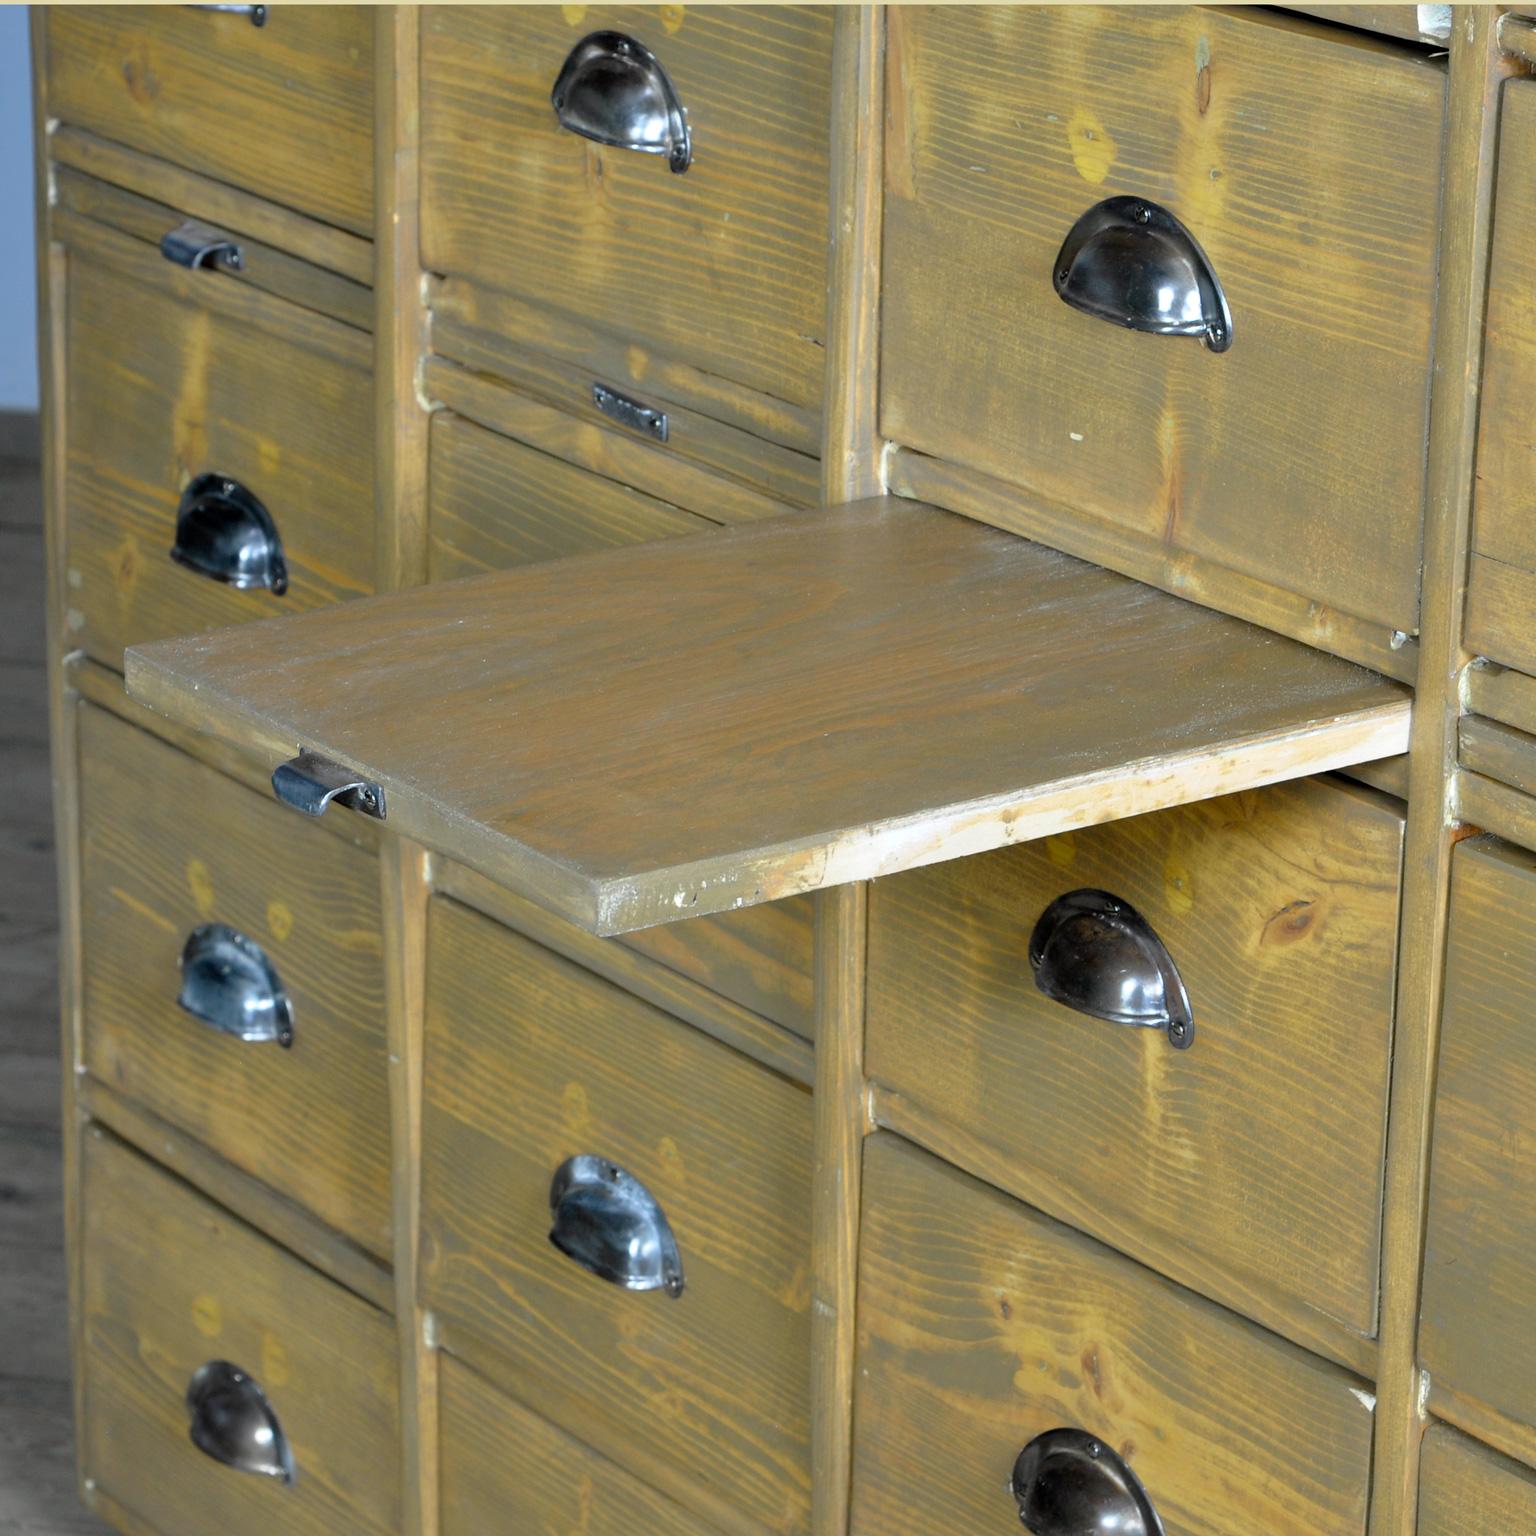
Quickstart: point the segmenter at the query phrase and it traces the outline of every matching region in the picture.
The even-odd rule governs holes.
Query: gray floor
[[[56,931],[42,616],[44,577],[40,492],[36,465],[0,456],[0,1532],[7,1536],[78,1536],[107,1530],[78,1507],[74,1492],[62,1241],[55,945]]]

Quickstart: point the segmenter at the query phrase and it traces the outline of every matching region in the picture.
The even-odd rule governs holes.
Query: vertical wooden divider
[[[429,416],[418,398],[418,376],[426,346],[427,320],[423,301],[419,229],[419,12],[416,6],[382,6],[375,18],[375,578],[380,592],[410,587],[427,579],[426,483]],[[400,1364],[402,1536],[435,1536],[438,1526],[436,1353],[428,1339],[428,1319],[418,1300],[421,1120],[426,925],[430,858],[418,845],[385,837],[380,854],[391,1121],[395,1302]]]
[[[1405,1536],[1415,1528],[1419,1453],[1424,1424],[1417,1332],[1433,1094],[1443,988],[1451,855],[1456,835],[1453,798],[1461,674],[1471,658],[1463,648],[1462,633],[1490,240],[1500,86],[1513,67],[1497,50],[1497,13],[1489,6],[1456,6],[1451,39],[1435,348],[1426,486],[1419,664],[1409,762],[1409,788],[1383,1224],[1381,1304],[1371,1536]]]
[[[812,1536],[843,1536],[847,1529],[852,1447],[852,1399],[855,1365],[855,1302],[863,1138],[870,1128],[863,1066],[868,886],[861,882],[820,892],[816,899],[816,1044],[814,1124],[812,1347]],[[829,505],[883,492],[877,417],[883,115],[883,6],[840,8],[835,21],[832,104],[828,331],[822,458],[823,498]]]
[[[51,749],[51,778],[59,934],[60,1083],[63,1214],[76,1475],[81,1498],[90,1505],[93,1492],[85,1457],[83,1407],[82,1207],[79,1186],[80,1154],[85,1125],[78,1092],[83,1059],[81,1003],[80,828],[77,697],[70,685],[67,666],[72,651],[65,544],[66,439],[63,394],[67,265],[66,251],[52,240],[52,182],[50,166],[50,117],[47,100],[47,10],[34,6],[30,15],[34,148],[39,382],[46,583],[46,659]]]

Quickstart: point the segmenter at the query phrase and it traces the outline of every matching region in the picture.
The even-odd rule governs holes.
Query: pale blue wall
[[[32,124],[27,6],[0,4],[0,411],[36,408],[37,404]]]

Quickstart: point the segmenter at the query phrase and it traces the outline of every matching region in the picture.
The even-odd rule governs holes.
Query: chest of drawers
[[[795,1536],[1002,1531],[1395,1536],[1522,1528],[1536,1517],[1536,1407],[1521,1372],[1532,1343],[1527,1007],[1536,811],[1536,680],[1520,516],[1536,328],[1526,288],[1536,23],[1498,8],[302,7],[39,8],[35,15],[53,715],[61,866],[71,1295],[83,1499],[131,1536],[225,1529],[462,1536],[494,1529]]]

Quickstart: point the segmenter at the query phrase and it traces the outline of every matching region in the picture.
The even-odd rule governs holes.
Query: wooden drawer
[[[501,1359],[539,1410],[646,1481],[697,1509],[729,1508],[778,1533],[804,1530],[808,1503],[810,1103],[808,1094],[703,1035],[466,908],[437,897],[429,921],[423,1160],[423,1291],[448,1349],[473,1360]],[[585,1153],[609,1159],[640,1181],[660,1205],[678,1244],[684,1278],[682,1295],[630,1292],[587,1273],[551,1243],[551,1176],[571,1158]]]
[[[223,777],[102,709],[80,706],[84,1058],[89,1071],[383,1258],[390,1255],[389,1123],[378,870],[371,854]],[[185,975],[178,966],[194,932],[225,924],[255,943],[275,971],[292,1009],[292,1045],[241,1040],[177,1006]]]
[[[108,249],[119,261],[71,249],[67,291],[66,511],[71,620],[77,639],[94,658],[120,669],[125,645],[315,607],[371,591],[374,554],[369,337],[349,327],[205,272],[183,272],[140,243],[114,235]],[[180,504],[191,483],[206,474],[230,478],[257,498],[275,525],[287,569],[287,591],[241,590],[172,560]]]
[[[389,1320],[96,1128],[84,1140],[83,1414],[80,1429],[85,1476],[161,1536],[204,1536],[211,1528],[237,1536],[353,1536],[394,1536],[400,1520],[395,1334]],[[261,1387],[290,1447],[295,1473],[292,1483],[227,1466],[198,1450],[189,1436],[188,1385],[201,1366],[222,1360],[239,1368]]]
[[[1442,68],[1407,49],[1295,18],[1191,8],[1138,9],[1133,27],[1118,8],[900,7],[889,10],[881,428],[894,441],[1002,479],[1121,531],[1127,549],[1185,552],[1392,629],[1415,630],[1444,81]],[[1210,258],[1231,307],[1231,349],[1218,355],[1192,339],[1133,333],[1068,307],[1053,290],[1058,251],[1081,214],[1121,194],[1153,200],[1182,220]]]
[[[1536,1100],[1536,1045],[1530,1026],[1536,1007],[1536,951],[1530,939],[1536,920],[1536,856],[1489,839],[1459,844],[1454,854],[1446,982],[1437,1088],[1421,1319],[1420,1356],[1439,1390],[1465,1395],[1525,1425],[1536,1425],[1536,1319],[1529,1302],[1536,1279],[1536,1161],[1530,1153],[1531,1104]]]
[[[448,411],[435,413],[430,430],[429,538],[431,580],[451,579],[614,546],[707,530],[716,525],[687,511],[527,445],[493,433]]]
[[[1490,1536],[1494,1533],[1514,1534],[1536,1530],[1536,1476],[1530,1469],[1498,1455],[1446,1425],[1433,1424],[1425,1434],[1420,1467],[1420,1501],[1417,1528],[1418,1536]]]
[[[1007,1530],[1018,1513],[1008,1487],[1016,1457],[1032,1438],[1056,1427],[1085,1430],[1128,1461],[1171,1531],[1183,1536],[1229,1536],[1238,1531],[1356,1533],[1364,1530],[1372,1423],[1371,1400],[1355,1379],[890,1136],[880,1134],[866,1144],[851,1530],[858,1536],[945,1536]]]
[[[528,308],[513,339],[593,369],[615,385],[777,434],[770,422],[788,406],[803,423],[794,446],[813,447],[823,376],[832,22],[827,8],[528,7],[510,10],[453,6],[423,11],[422,208],[424,264],[429,270],[511,296]],[[684,174],[671,174],[666,157],[601,146],[560,126],[550,92],[573,45],[603,28],[629,33],[656,54],[687,112],[694,160]]]
[[[196,6],[63,7],[47,13],[48,106],[52,116],[362,234],[372,234],[373,18],[367,6],[270,6],[259,29],[246,17]]]
[[[1536,479],[1531,472],[1536,456],[1536,414],[1530,407],[1536,395],[1536,149],[1536,84],[1522,79],[1506,83],[1502,111],[1495,226],[1486,323],[1486,341],[1466,625],[1468,648],[1536,675]]]
[[[1402,820],[1397,803],[1360,786],[1319,778],[1194,804],[877,881],[871,893],[868,1071],[917,1109],[964,1134],[978,1149],[987,1175],[1161,1268],[1265,1319],[1301,1303],[1368,1336],[1374,1328]],[[1163,1032],[1122,1026],[1074,1011],[1037,990],[1028,954],[1035,923],[1058,898],[1076,889],[1102,889],[1132,905],[1166,946],[1187,990],[1195,1022],[1192,1046],[1174,1050]]]
[[[490,1386],[451,1356],[443,1355],[440,1368],[441,1489],[439,1525],[443,1536],[485,1536],[489,1532],[580,1532],[582,1536],[629,1536],[637,1530],[674,1533],[678,1536],[711,1536],[712,1528],[645,1483]]]

